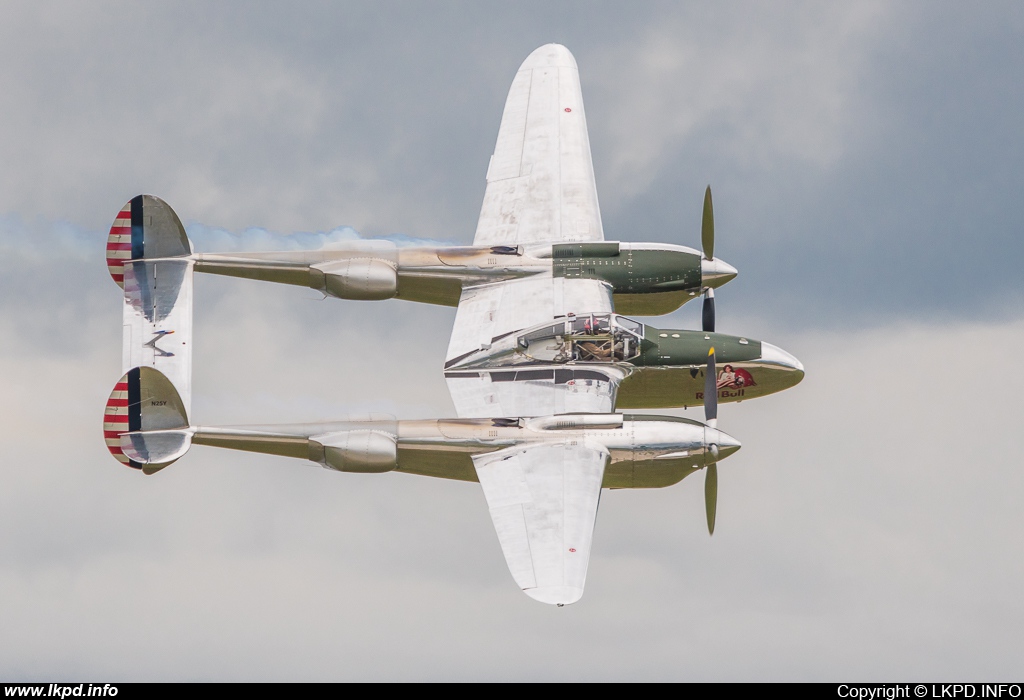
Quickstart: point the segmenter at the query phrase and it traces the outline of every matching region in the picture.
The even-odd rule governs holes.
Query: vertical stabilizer
[[[118,461],[130,467],[152,473],[175,461],[187,451],[191,443],[191,433],[187,412],[177,391],[167,377],[150,367],[137,367],[129,370],[116,384],[105,406],[103,430],[107,448]]]
[[[109,233],[106,252],[108,270],[116,283],[124,289],[124,264],[131,260],[189,256],[192,252],[191,245],[177,215],[165,201],[150,195],[140,195],[131,199],[118,213]]]

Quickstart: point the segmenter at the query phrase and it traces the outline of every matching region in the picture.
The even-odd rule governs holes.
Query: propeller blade
[[[705,193],[702,221],[702,245],[704,256],[707,260],[714,260],[714,224],[712,198],[710,186],[708,186]]]
[[[706,513],[709,535],[713,535],[715,524],[717,505],[718,477],[717,470],[717,464],[713,462],[705,468],[705,497]]]
[[[704,294],[702,313],[702,330],[705,332],[715,332],[715,311],[714,290],[708,287]]]
[[[715,351],[713,347],[709,350],[707,367],[705,373],[705,380],[704,401],[705,423],[711,427],[716,427],[717,423],[718,391],[717,393],[717,375],[715,361]]]

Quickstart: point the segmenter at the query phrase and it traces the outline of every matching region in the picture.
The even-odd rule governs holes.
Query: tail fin
[[[159,371],[149,367],[137,367],[128,371],[116,385],[106,405],[104,419],[104,437],[109,451],[120,462],[132,468],[141,469],[148,474],[156,472],[182,456],[189,448],[191,440],[187,410],[179,394],[169,379]]]
[[[149,195],[140,195],[131,199],[118,213],[109,233],[106,252],[108,270],[116,283],[124,289],[124,275],[123,266],[130,260],[188,256],[192,253],[191,245],[177,215],[162,199]]]
[[[124,292],[122,372],[139,367],[153,367],[168,378],[180,397],[186,413],[190,412],[191,392],[192,281],[193,265],[191,246],[179,219],[170,206],[158,198],[148,195],[140,195],[132,199],[118,214],[110,231],[107,247],[108,270]]]
[[[189,443],[179,436],[120,438],[120,434],[156,430],[179,430],[188,426],[191,403],[192,267],[191,246],[179,219],[170,206],[158,198],[140,194],[124,206],[115,218],[107,243],[107,265],[112,277],[124,292],[122,372],[126,373],[108,403],[107,416],[117,418],[117,429],[105,428],[109,449],[119,461],[148,472],[164,467],[186,451]],[[167,405],[174,405],[175,420],[161,418]],[[148,425],[145,417],[152,414],[155,423]]]

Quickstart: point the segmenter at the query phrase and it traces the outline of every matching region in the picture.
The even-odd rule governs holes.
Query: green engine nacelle
[[[635,244],[612,242],[557,244],[552,246],[553,276],[571,279],[599,279],[611,285],[615,296],[616,311],[627,314],[648,315],[659,315],[671,312],[701,292],[705,286],[717,286],[727,279],[712,285],[702,281],[701,253],[685,247],[669,244]]]

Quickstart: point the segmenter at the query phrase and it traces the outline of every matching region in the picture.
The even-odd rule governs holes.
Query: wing
[[[604,239],[577,66],[571,53],[564,46],[549,44],[534,51],[520,67],[507,97],[495,149],[488,168],[485,195],[473,245],[510,245],[536,242],[599,241]]]
[[[601,281],[539,276],[465,289],[462,293],[447,355],[448,365],[475,351],[488,347],[497,338],[573,313],[601,313],[613,311],[611,288]],[[603,380],[603,385],[577,383],[575,376],[561,375],[561,383],[552,368],[541,378],[528,375],[508,377],[509,372],[452,372],[445,375],[458,417],[499,417],[548,414],[569,411],[592,412],[610,412],[614,404],[614,392],[621,377],[613,370],[594,372],[578,379]]]
[[[572,368],[555,367],[508,369],[481,371],[455,371],[446,373],[446,381],[459,418],[492,418],[537,416],[567,413],[612,413],[615,409],[617,391],[625,373],[613,366],[600,367]]]
[[[580,445],[558,444],[510,449],[473,457],[474,463],[506,561],[516,583],[531,597],[542,602],[561,605],[576,602],[582,595],[590,554],[604,471],[609,460],[608,451]]]

